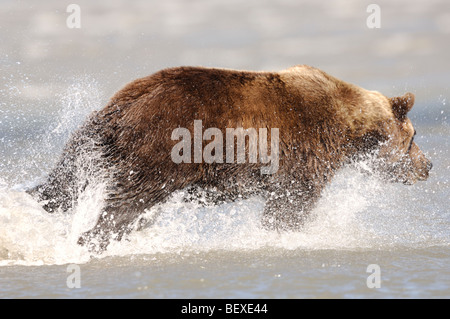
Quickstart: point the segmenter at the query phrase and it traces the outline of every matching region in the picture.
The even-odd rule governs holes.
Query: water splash
[[[447,227],[450,217],[447,211],[443,211],[440,204],[449,198],[439,198],[439,189],[433,190],[423,184],[410,187],[396,184],[386,184],[375,176],[369,176],[365,173],[370,171],[370,162],[361,162],[339,172],[325,191],[313,213],[301,232],[279,233],[263,229],[260,222],[264,206],[264,199],[257,197],[213,207],[206,207],[184,200],[186,196],[183,190],[173,194],[167,202],[146,211],[147,217],[155,222],[133,233],[120,242],[112,242],[107,251],[101,257],[143,254],[194,252],[224,250],[256,250],[270,248],[290,250],[344,249],[349,250],[395,249],[399,247],[428,247],[438,245],[450,245]],[[77,246],[77,240],[82,233],[92,228],[103,208],[106,189],[106,180],[98,179],[81,194],[74,209],[66,213],[49,214],[23,190],[37,179],[30,178],[29,171],[48,172],[49,164],[55,161],[69,135],[77,128],[91,111],[100,107],[102,97],[96,81],[88,78],[74,82],[58,100],[60,105],[41,139],[31,139],[33,143],[15,147],[15,160],[1,166],[0,186],[0,265],[20,264],[29,265],[76,263],[88,262],[92,257],[85,247]],[[5,136],[6,140],[12,143],[11,137]],[[93,158],[85,158],[88,163]],[[23,176],[17,172],[26,172]]]
[[[102,107],[102,95],[99,84],[95,79],[86,76],[82,78],[78,78],[58,97],[59,103],[62,107],[58,109],[54,125],[49,128],[46,135],[48,145],[63,145],[68,139],[71,133],[76,130],[91,112]]]
[[[77,245],[77,240],[80,234],[94,226],[101,208],[104,195],[104,184],[98,184],[90,188],[84,193],[75,209],[70,214],[56,213],[50,214],[41,207],[31,196],[24,192],[5,190],[0,190],[0,226],[2,230],[0,237],[0,266],[12,264],[29,265],[80,263],[89,261],[90,255],[85,248]]]
[[[402,185],[386,184],[375,177],[368,177],[355,168],[346,168],[340,172],[325,191],[310,219],[301,232],[280,233],[264,230],[260,222],[264,206],[264,199],[257,197],[217,206],[205,207],[195,203],[183,201],[186,195],[182,190],[173,194],[168,201],[147,211],[147,217],[154,217],[156,222],[132,233],[120,242],[112,242],[107,251],[102,257],[142,254],[193,252],[221,250],[255,250],[268,248],[317,250],[322,249],[344,249],[349,250],[370,249],[394,249],[398,247],[411,247],[441,245],[448,245],[449,241],[445,226],[438,228],[435,222],[438,215],[430,216],[428,209],[412,199],[413,193]],[[8,190],[4,188],[0,189],[0,264],[56,264],[74,262],[78,263],[87,262],[90,258],[89,252],[76,244],[78,238],[83,232],[92,228],[102,210],[106,185],[102,182],[90,184],[90,188],[83,193],[74,209],[66,214],[59,213],[48,214],[26,193]]]

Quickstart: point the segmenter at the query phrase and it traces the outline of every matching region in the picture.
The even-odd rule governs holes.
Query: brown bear
[[[414,94],[408,93],[401,97],[388,98],[378,92],[366,90],[333,77],[318,69],[302,65],[278,72],[259,72],[197,67],[179,67],[162,70],[150,76],[133,81],[113,96],[107,106],[91,115],[83,126],[74,133],[65,148],[60,160],[45,182],[31,190],[49,212],[70,209],[90,181],[97,178],[105,179],[109,187],[105,207],[94,228],[81,236],[78,243],[87,245],[91,251],[102,252],[112,239],[120,240],[123,236],[139,226],[141,216],[145,210],[163,201],[175,190],[200,188],[207,191],[215,202],[244,198],[254,194],[262,194],[266,199],[262,222],[263,227],[276,230],[298,230],[337,169],[354,160],[369,154],[378,159],[374,165],[386,179],[410,184],[427,178],[432,165],[413,141],[415,131],[407,115],[414,102]],[[271,132],[271,142],[265,154],[254,152],[249,131],[264,133],[261,129]],[[229,134],[229,129],[242,130],[246,158],[226,151],[239,143],[239,133],[224,145],[220,139]],[[205,140],[215,144],[206,152]],[[272,171],[267,170],[269,157],[272,161]],[[268,135],[260,134],[259,141],[263,141]]]

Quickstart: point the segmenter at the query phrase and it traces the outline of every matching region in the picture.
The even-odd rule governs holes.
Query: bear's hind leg
[[[153,222],[142,217],[145,211],[157,204],[165,201],[174,190],[176,190],[176,185],[173,184],[168,187],[155,189],[147,193],[147,197],[143,198],[142,197],[131,199],[125,199],[122,195],[115,196],[111,194],[106,203],[106,206],[101,213],[95,226],[90,230],[82,234],[78,240],[78,244],[88,247],[89,251],[100,254],[105,251],[112,240],[120,241],[128,234],[134,230],[140,230],[142,226]]]

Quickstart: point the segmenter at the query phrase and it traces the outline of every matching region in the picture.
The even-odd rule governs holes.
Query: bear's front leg
[[[262,225],[265,229],[281,231],[297,231],[301,229],[318,199],[318,190],[311,187],[305,191],[305,188],[292,187],[292,185],[278,185],[268,192],[262,218]]]
[[[125,213],[119,210],[115,210],[111,207],[107,207],[98,220],[95,226],[90,230],[82,234],[78,240],[77,244],[87,247],[90,252],[100,254],[104,252],[110,243],[111,239],[117,240],[121,240],[124,234],[130,231],[130,225],[123,223],[119,223],[115,218]]]

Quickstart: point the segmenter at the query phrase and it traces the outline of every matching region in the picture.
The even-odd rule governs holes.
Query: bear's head
[[[378,122],[379,128],[377,131],[378,139],[378,144],[375,165],[383,178],[389,181],[396,182],[401,182],[408,185],[413,184],[417,181],[423,181],[427,179],[432,166],[431,161],[427,158],[414,141],[416,133],[411,121],[407,116],[414,104],[415,96],[411,93],[407,93],[400,97],[395,97],[387,99],[389,112],[389,118],[385,118],[383,123]]]

